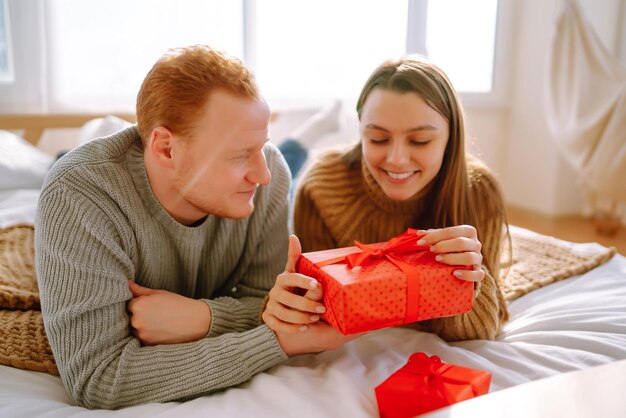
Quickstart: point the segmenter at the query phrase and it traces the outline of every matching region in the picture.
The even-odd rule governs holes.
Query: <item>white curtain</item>
[[[547,111],[550,128],[565,156],[579,174],[587,210],[608,211],[623,216],[626,209],[626,71],[604,46],[582,15],[575,1],[567,0],[559,18],[553,40],[549,65],[547,89]]]

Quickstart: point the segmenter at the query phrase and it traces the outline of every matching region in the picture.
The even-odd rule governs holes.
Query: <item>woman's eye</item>
[[[380,138],[370,137],[370,142],[374,144],[383,144],[389,141],[388,140],[387,138]]]
[[[428,145],[426,144],[430,143],[430,140],[412,140],[410,141],[412,145],[421,146]]]

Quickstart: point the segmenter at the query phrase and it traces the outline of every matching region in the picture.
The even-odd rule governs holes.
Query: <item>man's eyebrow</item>
[[[259,148],[258,145],[253,145],[246,147],[241,147],[233,148],[229,151],[231,151],[235,153],[239,152],[255,150]],[[261,144],[261,148],[263,148],[270,140],[269,136],[268,138],[264,139],[266,140]]]
[[[405,133],[409,133],[423,131],[436,131],[437,129],[435,126],[426,124],[427,125],[422,125],[406,130]],[[378,125],[370,123],[366,125],[367,130],[368,129],[373,129],[382,131],[386,132],[390,132],[387,129]]]

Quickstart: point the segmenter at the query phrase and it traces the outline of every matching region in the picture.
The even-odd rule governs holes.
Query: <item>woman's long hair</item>
[[[475,225],[483,247],[484,263],[495,277],[499,277],[499,258],[504,232],[508,237],[508,229],[505,210],[501,192],[494,178],[479,161],[467,155],[465,151],[465,129],[464,114],[458,95],[445,73],[435,65],[420,56],[408,56],[403,58],[386,61],[377,68],[365,83],[357,103],[357,112],[360,119],[364,103],[374,89],[382,89],[403,94],[411,92],[416,93],[448,122],[449,136],[440,170],[429,186],[424,198],[429,210],[414,221],[422,224],[413,226],[439,228],[464,224]],[[345,162],[352,166],[362,160],[362,145],[360,143],[345,155]],[[476,192],[470,189],[478,182],[482,182],[484,187],[477,187]]]

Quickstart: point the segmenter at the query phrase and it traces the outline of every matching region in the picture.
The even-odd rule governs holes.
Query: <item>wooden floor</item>
[[[598,233],[590,220],[580,216],[573,216],[553,217],[510,206],[507,210],[509,223],[513,225],[523,227],[543,234],[552,236],[574,242],[597,242],[605,246],[614,246],[620,254],[626,255],[626,226],[622,226],[614,236],[609,236]]]

